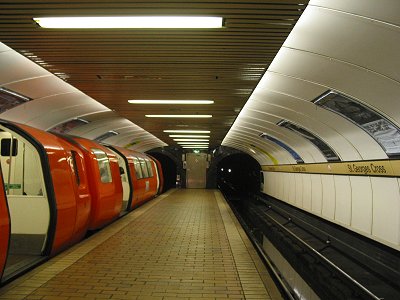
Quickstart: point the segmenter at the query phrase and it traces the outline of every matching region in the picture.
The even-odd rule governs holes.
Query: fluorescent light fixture
[[[223,17],[211,17],[199,16],[195,17],[183,16],[122,16],[110,16],[108,17],[44,17],[32,18],[41,28],[124,28],[223,28]]]
[[[186,142],[184,141],[189,142],[209,142],[209,140],[207,139],[173,139],[174,141],[179,142]]]
[[[145,115],[146,117],[153,118],[210,118],[213,116],[211,115]]]
[[[181,148],[188,149],[207,149],[210,147],[206,146],[184,146]]]
[[[174,138],[210,138],[210,136],[208,135],[169,135],[169,137]]]
[[[201,134],[210,133],[210,131],[208,130],[163,130],[163,132],[168,133],[197,133]]]
[[[182,145],[194,145],[192,144],[201,145],[199,144],[203,145],[207,145],[210,143],[208,142],[177,142],[177,144]]]
[[[215,102],[211,100],[128,100],[129,103],[134,104],[212,104]]]

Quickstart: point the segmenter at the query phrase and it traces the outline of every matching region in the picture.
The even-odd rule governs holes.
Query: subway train
[[[163,175],[161,166],[157,160],[145,154],[120,147],[108,145],[80,137],[52,133],[21,124],[0,120],[1,165],[0,214],[0,272],[3,283],[50,257],[83,239],[88,232],[92,232],[103,227],[159,194],[163,187]]]

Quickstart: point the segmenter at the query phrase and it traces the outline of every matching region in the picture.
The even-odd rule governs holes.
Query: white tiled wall
[[[265,188],[264,192],[276,198],[345,227],[396,249],[400,250],[400,178],[336,175],[310,174],[285,173],[271,172],[264,172]]]
[[[351,221],[351,190],[349,176],[342,176],[334,175],[335,187],[335,216],[335,220],[340,223],[344,225],[349,226]]]
[[[309,174],[301,174],[303,187],[303,208],[308,211],[311,211],[312,205],[312,186],[311,175]]]
[[[329,219],[333,220],[335,216],[335,196],[336,192],[335,191],[335,183],[333,175],[321,175],[322,189],[322,216],[328,219]]]
[[[312,174],[310,175],[311,179],[311,183],[312,189],[311,193],[312,199],[311,210],[314,214],[321,215],[322,213],[322,199],[323,194],[322,187],[321,175],[317,174]]]
[[[352,208],[351,211],[351,227],[352,227],[366,234],[371,234],[372,228],[372,192],[371,179],[368,177],[354,176],[350,177],[351,187],[352,192],[351,197]]]
[[[372,235],[380,239],[399,245],[400,235],[399,237],[400,211],[400,200],[398,179],[394,178],[371,178],[373,195],[372,212]]]
[[[302,174],[296,174],[295,179],[296,185],[295,200],[295,204],[296,206],[301,208],[303,203],[303,181],[301,176],[296,176]]]
[[[291,173],[287,173],[289,174],[289,179],[288,183],[289,185],[287,188],[285,185],[285,188],[289,189],[289,203],[293,205],[295,204],[296,194],[296,182],[295,178],[296,178],[295,174]]]

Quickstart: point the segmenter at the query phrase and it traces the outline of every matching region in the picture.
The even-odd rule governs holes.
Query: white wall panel
[[[282,110],[283,118],[295,123],[305,128],[319,137],[324,141],[344,160],[356,160],[361,158],[358,152],[349,141],[344,138],[340,133],[335,130],[337,124],[329,119],[333,114],[324,109],[317,107],[314,103],[297,98],[293,96],[289,96],[285,94],[278,94],[277,92],[265,91],[266,96],[264,101],[278,109]],[[319,149],[308,150],[313,156],[315,161],[327,161],[321,154]],[[301,144],[294,149],[302,148],[304,143],[311,143],[303,139],[301,140]],[[318,150],[318,155],[313,153]],[[257,103],[261,101],[253,101]]]
[[[282,173],[284,186],[283,195],[283,201],[288,202],[289,204],[290,200],[290,173]]]
[[[94,114],[89,122],[91,123],[74,128],[69,132],[70,134],[82,136],[86,135],[90,135],[91,132],[99,130],[103,132],[110,130],[114,128],[125,126],[132,123],[126,119],[119,117],[113,115],[113,116],[106,117],[104,116],[100,119],[96,119]],[[82,118],[85,119],[87,118]]]
[[[55,95],[31,101],[20,105],[1,114],[1,117],[5,119],[30,125],[45,130],[63,120],[79,115],[92,112],[109,110],[108,108],[94,100],[88,96],[80,92]],[[69,110],[74,111],[71,116]]]
[[[303,183],[302,178],[300,174],[295,174],[296,187],[295,202],[295,206],[299,207],[300,209],[303,205]]]
[[[340,223],[345,225],[350,226],[351,220],[351,192],[352,194],[349,176],[334,175],[335,184],[335,188],[336,192],[335,193],[336,200],[335,211],[335,220]]]
[[[321,175],[317,174],[311,174],[311,179],[312,193],[312,197],[311,212],[316,213],[314,214],[321,215],[322,213],[322,197],[323,193],[322,190],[322,186]]]
[[[343,11],[357,15],[363,16],[374,19],[394,24],[400,26],[400,20],[398,12],[400,11],[400,1],[396,0],[354,0],[350,1],[346,0],[337,0],[333,1],[329,0],[311,0],[309,5],[317,6],[321,6],[329,8]]]
[[[387,178],[371,177],[373,196],[373,216],[372,235],[382,240],[396,245],[400,245],[400,196],[398,178]]]
[[[272,196],[272,191],[273,177],[272,172],[265,172],[264,175],[264,179],[265,193]]]
[[[310,103],[306,106],[301,111],[311,116],[315,119],[336,131],[336,135],[327,135],[326,142],[341,146],[337,151],[342,160],[354,160],[369,159],[374,152],[378,155],[373,158],[380,158],[384,154],[380,146],[375,143],[371,143],[371,137],[363,130],[356,126],[351,122],[346,120],[342,117],[325,109]],[[286,76],[282,74],[267,72],[259,85],[261,89],[267,89],[276,91],[283,94],[286,94],[292,97],[299,97],[307,101],[311,101],[329,89],[329,87],[296,78]],[[348,144],[340,142],[338,135],[342,136],[346,139]],[[367,148],[365,145],[369,145]]]
[[[12,50],[11,51],[1,52],[0,55],[0,84],[1,86],[18,81],[27,79],[28,78],[32,78],[44,76],[48,76],[50,73],[44,69],[38,66],[34,63],[16,52]]]
[[[381,112],[396,123],[400,125],[400,110],[393,109],[393,99],[397,99],[399,91],[399,87],[397,82],[379,74],[352,64],[346,63],[327,57],[294,49],[281,48],[269,68],[270,71],[291,76],[317,84],[326,86],[364,102]],[[309,65],[316,66],[313,68],[304,68]],[[374,143],[372,137],[370,144]]]
[[[303,209],[304,209],[310,212],[312,207],[312,186],[311,175],[309,174],[301,174],[302,179],[303,191],[303,206],[302,204]]]
[[[306,163],[319,162],[323,162],[327,160],[324,157],[316,147],[308,141],[287,129],[277,126],[276,123],[282,119],[294,120],[295,122],[300,124],[301,117],[294,110],[258,101],[252,101],[253,105],[247,109],[250,111],[249,117],[256,119],[268,120],[274,113],[279,113],[279,118],[274,120],[274,123],[269,122],[264,124],[265,132],[282,141],[296,151]]]
[[[276,198],[278,198],[278,178],[277,173],[271,172],[270,174],[272,186],[271,184],[271,195]]]
[[[0,53],[2,52],[11,51],[12,49],[7,46],[3,43],[0,42]]]
[[[6,88],[21,94],[32,99],[37,99],[45,97],[74,92],[79,92],[78,90],[65,82],[61,79],[49,73],[48,75],[40,77],[34,78],[30,78],[4,85]]]
[[[276,174],[276,179],[277,183],[276,185],[277,189],[276,198],[282,200],[284,200],[284,173],[278,173],[280,172],[274,174]]]
[[[371,181],[369,177],[357,176],[351,176],[350,178],[352,194],[352,206],[351,227],[369,235],[372,233],[372,194]]]
[[[289,173],[289,203],[293,205],[295,205],[296,201],[296,181],[295,174],[291,173]]]
[[[335,187],[335,182],[333,176],[334,175],[321,175],[322,187],[323,187],[322,196],[322,216],[328,219],[332,219],[332,221],[335,217],[335,205],[336,207],[335,201],[336,197],[335,192],[336,194]]]
[[[285,42],[283,47],[293,48],[320,54],[360,66],[386,76],[395,80],[400,80],[400,61],[392,59],[397,56],[400,51],[400,28],[385,23],[371,22],[371,20],[355,15],[318,7],[309,6],[303,14],[298,22]],[[358,42],[353,42],[356,35]]]

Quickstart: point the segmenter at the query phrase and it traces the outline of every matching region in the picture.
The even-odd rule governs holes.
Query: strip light
[[[163,130],[163,132],[168,133],[197,133],[202,134],[209,133],[212,131],[206,130]]]
[[[121,17],[113,16],[107,17],[44,17],[32,18],[41,28],[122,28],[223,28],[223,17],[208,17],[168,16],[123,16]]]
[[[187,149],[207,149],[210,147],[206,146],[182,146],[182,148]]]
[[[146,117],[153,118],[212,118],[212,115],[145,115]]]
[[[169,135],[169,137],[174,138],[210,138],[210,136],[208,135]]]
[[[179,142],[186,142],[184,141],[189,142],[209,142],[209,140],[207,139],[173,139],[174,141]]]
[[[215,102],[211,100],[128,100],[129,103],[134,104],[187,104],[212,104]]]
[[[182,145],[194,145],[192,144],[201,145],[207,145],[210,143],[208,142],[177,142],[177,144]]]

